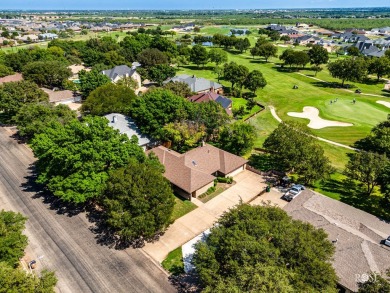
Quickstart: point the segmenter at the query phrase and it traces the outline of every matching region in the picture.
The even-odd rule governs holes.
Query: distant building
[[[131,140],[133,136],[137,137],[138,141],[138,145],[143,148],[144,151],[149,148],[151,141],[148,136],[144,135],[139,129],[131,118],[121,114],[116,113],[112,113],[104,116],[109,120],[108,125],[117,130],[122,134],[126,134]]]
[[[202,78],[198,78],[194,75],[190,76],[190,75],[183,74],[174,77],[164,82],[164,84],[171,82],[183,82],[187,84],[190,88],[192,92],[199,93],[214,92],[218,94],[223,94],[223,86],[219,83]]]
[[[45,34],[40,34],[39,37],[40,39],[45,40],[53,40],[58,38],[58,35],[53,33],[43,33]]]

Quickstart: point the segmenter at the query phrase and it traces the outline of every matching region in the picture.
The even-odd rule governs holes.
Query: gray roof
[[[129,67],[126,65],[120,65],[108,70],[103,70],[102,73],[109,77],[112,81],[113,80],[118,76],[122,77],[126,75],[131,76],[136,72],[135,68],[133,69]]]
[[[232,102],[229,98],[224,97],[220,95],[219,95],[215,101],[216,102],[220,104],[224,109],[226,109],[231,106]]]
[[[139,130],[135,123],[131,118],[121,114],[115,113],[111,113],[104,116],[109,120],[109,126],[113,127],[115,129],[119,130],[120,133],[125,134],[131,139],[134,134],[138,139],[138,145],[140,146],[144,146],[150,143],[150,139]],[[114,116],[116,117],[114,121]]]
[[[311,223],[315,227],[324,229],[327,232],[329,240],[336,241],[335,246],[335,254],[332,263],[339,278],[340,285],[354,292],[358,291],[357,276],[373,272],[382,273],[390,267],[390,248],[380,243],[390,235],[390,223],[384,221],[372,215],[336,200],[320,195],[306,189],[301,195],[285,206],[286,212],[294,218]]]
[[[218,89],[223,87],[222,85],[216,82],[212,81],[202,78],[197,78],[197,77],[184,74],[173,77],[164,82],[164,84],[168,83],[169,82],[183,82],[187,84],[193,92],[199,92],[207,90],[210,90],[211,88]]]

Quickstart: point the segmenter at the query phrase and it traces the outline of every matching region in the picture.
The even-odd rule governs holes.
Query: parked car
[[[385,240],[384,244],[390,247],[390,236]]]
[[[356,88],[355,93],[360,94],[363,92],[359,89],[357,89]]]
[[[297,188],[301,190],[305,190],[305,186],[300,184],[296,184],[291,187],[293,187]]]
[[[292,200],[298,196],[302,191],[303,190],[299,187],[294,186],[288,190],[283,196],[282,198],[285,200],[290,202]]]

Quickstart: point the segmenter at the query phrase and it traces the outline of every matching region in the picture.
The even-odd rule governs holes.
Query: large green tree
[[[53,123],[58,122],[62,124],[65,124],[76,118],[76,112],[72,110],[66,105],[60,104],[56,106],[46,102],[39,103],[27,104],[20,108],[17,114],[12,118],[13,122],[17,125],[18,129],[18,134],[28,140],[32,138],[35,134],[42,133],[47,127]]]
[[[23,105],[40,102],[48,102],[49,98],[47,94],[38,87],[35,83],[28,81],[21,81],[17,82],[4,83],[3,85],[0,85],[0,109],[5,117],[6,122],[10,122],[12,118],[19,110]]]
[[[244,83],[245,88],[246,88],[252,91],[255,96],[257,89],[262,88],[264,88],[267,84],[267,83],[263,75],[260,71],[256,70],[253,70],[253,71],[249,73]]]
[[[314,45],[308,52],[308,54],[310,59],[310,63],[314,65],[315,65],[316,73],[317,75],[318,70],[317,70],[320,66],[321,64],[325,64],[327,63],[329,59],[329,55],[327,50],[323,47],[319,45]]]
[[[46,128],[43,133],[36,135],[32,141],[31,146],[38,160],[36,164],[38,173],[37,182],[43,184],[56,196],[66,201],[77,203],[84,203],[89,200],[100,197],[104,190],[109,171],[126,165],[132,157],[141,161],[145,158],[142,149],[138,146],[136,141],[130,141],[128,137],[120,134],[109,126],[106,117],[94,117],[85,117],[82,121],[74,120],[65,125],[58,123]]]
[[[36,83],[40,86],[49,87],[47,88],[57,87],[62,88],[65,80],[67,80],[71,75],[71,69],[67,68],[67,64],[57,61],[35,61],[37,62],[32,62],[23,67],[22,71],[24,79],[32,81]]]
[[[148,48],[143,50],[137,55],[137,59],[143,67],[148,68],[160,64],[168,64],[168,57],[167,55],[156,48]]]
[[[166,228],[169,223],[175,202],[172,190],[170,184],[163,176],[162,168],[156,168],[156,162],[151,162],[159,159],[155,158],[148,158],[143,164],[132,159],[127,166],[111,172],[104,194],[103,204],[107,218],[107,224],[114,229],[123,240],[128,241],[132,241],[140,238],[145,239],[149,239]]]
[[[375,74],[377,77],[378,82],[380,78],[386,75],[389,75],[390,73],[390,59],[384,56],[379,58],[374,58],[370,61],[369,62],[368,69],[368,73],[373,74]]]
[[[247,123],[240,121],[234,122],[236,123],[229,124],[222,128],[219,138],[218,144],[220,148],[235,154],[238,155],[243,155],[252,149],[256,138],[256,132],[254,126]]]
[[[370,152],[360,151],[351,155],[344,172],[346,176],[364,183],[366,186],[366,192],[369,196],[372,192],[374,187],[378,185],[380,181],[380,176],[384,173],[385,169],[390,163],[386,156]]]
[[[244,84],[249,72],[248,68],[243,65],[240,65],[234,62],[230,62],[225,64],[223,69],[224,77],[227,81],[231,82],[232,87],[234,90],[235,85],[238,85],[241,89]]]
[[[390,159],[390,116],[389,114],[387,120],[381,122],[372,129],[369,135],[365,138],[361,140],[356,143],[357,148],[365,150],[365,151],[374,152],[381,154],[385,154]]]
[[[19,263],[19,259],[24,255],[24,249],[26,248],[28,241],[26,236],[22,233],[25,227],[25,223],[28,218],[23,217],[20,213],[13,213],[15,212],[1,210],[0,213],[0,263],[3,262],[7,264],[12,267],[16,267]]]
[[[178,96],[184,97],[188,97],[192,95],[193,93],[187,83],[183,82],[168,82],[162,87],[165,89],[169,90],[173,93]]]
[[[192,47],[190,55],[190,61],[199,66],[199,65],[203,65],[207,63],[209,59],[209,55],[206,49],[201,45],[196,45]]]
[[[242,204],[223,215],[204,242],[197,242],[193,262],[205,292],[323,292],[336,293],[337,276],[330,262],[334,252],[334,247],[327,238],[327,234],[321,229],[316,229],[312,225],[293,219],[278,207],[264,206],[253,206]]]
[[[80,88],[80,90],[84,98],[87,98],[92,91],[99,87],[103,85],[111,82],[109,78],[108,77],[97,70],[93,70],[89,72],[83,70],[79,72]]]
[[[133,103],[130,109],[130,115],[135,121],[142,132],[149,134],[157,138],[161,138],[161,131],[164,125],[171,122],[186,120],[192,116],[193,104],[182,97],[173,94],[170,90],[162,89],[156,89],[149,91]]]
[[[280,171],[297,173],[302,176],[303,181],[308,184],[312,183],[315,180],[323,178],[327,176],[333,171],[328,158],[324,155],[324,151],[320,145],[317,142],[307,127],[299,123],[289,122],[291,123],[280,123],[278,126],[265,141],[263,145],[271,154],[271,158],[276,168]]]
[[[228,57],[227,52],[223,50],[220,48],[211,48],[208,54],[211,62],[214,62],[216,65],[217,66],[228,61]]]
[[[57,282],[57,279],[54,272],[50,272],[46,270],[42,271],[39,276],[32,274],[28,273],[22,269],[18,268],[13,268],[5,263],[0,262],[0,293],[9,293],[13,292],[22,293],[55,293],[55,286]]]
[[[132,103],[137,99],[137,97],[132,89],[126,86],[113,84],[114,83],[109,83],[101,86],[91,92],[86,100],[82,105],[81,109],[82,113],[87,114],[96,115],[100,116],[111,113],[120,113],[124,114],[128,113]]]
[[[367,74],[367,62],[362,58],[346,58],[344,59],[340,59],[335,61],[328,64],[328,69],[332,77],[338,78],[342,80],[342,86],[344,86],[345,81],[361,81]]]
[[[151,80],[155,82],[160,86],[162,86],[164,81],[175,76],[176,74],[176,69],[173,67],[169,65],[165,64],[160,64],[150,68],[148,71],[148,76]]]
[[[274,45],[272,43],[268,43],[268,42],[257,47],[258,49],[256,54],[264,58],[267,63],[270,57],[275,57],[277,56],[278,48]]]

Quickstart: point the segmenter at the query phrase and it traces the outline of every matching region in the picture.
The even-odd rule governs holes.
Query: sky
[[[116,10],[134,10],[143,9],[154,10],[167,9],[171,10],[176,9],[249,9],[288,8],[329,8],[368,7],[388,7],[390,4],[390,0],[292,0],[235,0],[0,0],[0,9],[21,9],[26,10],[30,9],[43,10],[41,9],[50,10],[103,10],[107,9]]]

